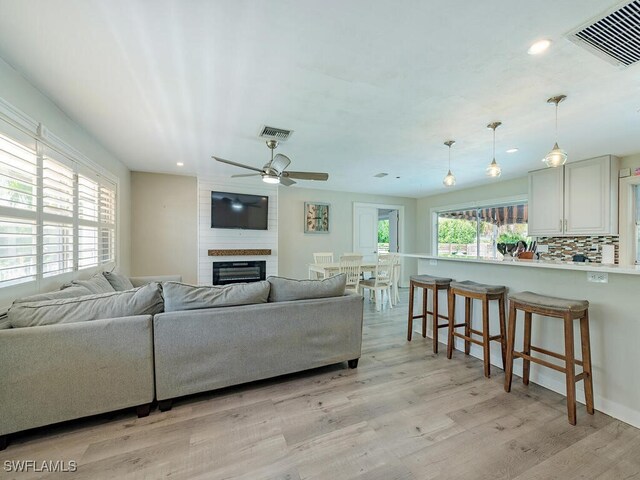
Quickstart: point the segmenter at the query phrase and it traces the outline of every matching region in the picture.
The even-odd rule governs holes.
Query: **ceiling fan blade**
[[[278,175],[282,174],[285,168],[290,165],[291,161],[289,158],[282,154],[278,154],[277,153],[270,164],[270,168],[275,171]]]
[[[262,170],[251,166],[249,166],[235,162],[224,159],[218,157],[212,156],[213,159],[219,162],[227,164],[234,166],[251,170],[262,173]]]
[[[231,175],[231,178],[248,177],[259,176],[262,174],[257,173],[254,173],[250,174],[239,174]]]
[[[324,181],[328,180],[329,176],[327,173],[313,172],[286,171],[282,175],[287,177],[292,178],[303,180],[309,180]]]
[[[290,186],[295,184],[298,183],[286,177],[284,175],[280,177],[280,184],[286,186]]]

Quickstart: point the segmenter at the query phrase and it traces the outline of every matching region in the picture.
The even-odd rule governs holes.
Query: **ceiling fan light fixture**
[[[489,166],[486,169],[486,175],[490,177],[496,178],[501,176],[501,167],[497,162],[495,158],[495,147],[496,143],[495,138],[495,132],[497,128],[501,125],[501,122],[497,121],[486,126],[493,130],[493,159]]]
[[[262,177],[262,181],[269,184],[278,184],[280,183],[280,179],[279,177],[275,175],[271,175],[263,174]]]
[[[451,171],[451,146],[456,142],[453,140],[449,140],[443,143],[448,147],[448,171],[447,175],[443,178],[443,185],[446,187],[451,187],[455,186],[456,182],[456,178]]]
[[[558,105],[567,98],[564,94],[547,99],[547,103],[551,103],[555,104],[555,132],[556,140],[552,150],[543,158],[543,162],[549,167],[554,168],[562,166],[566,163],[568,156],[566,151],[560,148],[557,141],[558,135]]]

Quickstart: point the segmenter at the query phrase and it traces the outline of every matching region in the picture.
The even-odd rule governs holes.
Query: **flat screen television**
[[[219,192],[211,191],[211,228],[239,229],[264,230],[268,230],[268,196],[250,195],[226,192]]]

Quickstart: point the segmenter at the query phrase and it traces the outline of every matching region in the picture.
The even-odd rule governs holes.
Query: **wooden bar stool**
[[[506,286],[480,284],[472,281],[451,282],[449,293],[449,334],[447,356],[451,360],[454,346],[454,337],[465,339],[465,354],[470,354],[470,344],[474,343],[483,347],[484,353],[484,375],[490,378],[490,341],[497,341],[501,342],[502,363],[504,368],[505,364],[506,342],[506,324],[505,320],[506,292]],[[491,336],[489,329],[489,302],[493,300],[498,300],[500,334]],[[483,330],[473,329],[471,323],[471,303],[474,298],[482,301],[482,310]],[[455,295],[465,296],[465,323],[455,324]],[[465,326],[464,334],[455,331],[455,328]],[[481,336],[482,340],[474,339],[471,334]]]
[[[427,316],[431,314],[433,321],[433,352],[438,353],[438,332],[440,328],[448,327],[449,323],[439,324],[439,318],[448,320],[448,316],[439,314],[438,292],[441,290],[448,290],[452,279],[436,277],[428,275],[415,275],[410,277],[409,307],[408,320],[408,329],[407,340],[411,342],[412,336],[413,320],[418,318],[422,319],[422,337],[426,337]],[[418,315],[414,315],[414,294],[416,288],[423,288],[423,299],[422,314]],[[427,304],[427,292],[432,291],[432,307],[433,311],[428,311]]]
[[[585,394],[586,406],[588,414],[594,414],[592,371],[590,347],[588,300],[573,300],[541,295],[530,292],[510,295],[510,307],[508,333],[507,360],[505,378],[505,389],[508,393],[511,388],[514,358],[523,358],[523,383],[528,386],[529,382],[530,361],[566,374],[566,381],[568,418],[570,425],[576,425],[576,400],[575,383],[583,379]],[[560,318],[564,320],[564,332],[565,350],[564,355],[531,345],[531,322],[533,313],[547,317]],[[514,347],[516,316],[518,310],[523,310],[525,323],[523,352],[517,352]],[[574,352],[574,335],[573,322],[576,318],[580,320],[582,360],[576,360]],[[535,352],[553,357],[564,361],[564,367],[532,356],[530,352]],[[575,375],[575,365],[581,365],[582,373]]]

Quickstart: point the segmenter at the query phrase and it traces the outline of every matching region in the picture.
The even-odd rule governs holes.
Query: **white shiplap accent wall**
[[[278,187],[265,184],[258,178],[250,180],[238,181],[234,179],[216,179],[198,178],[198,283],[204,285],[212,284],[212,262],[220,261],[266,260],[266,275],[278,275],[277,251],[278,245]],[[215,229],[211,228],[211,191],[218,191],[257,195],[267,195],[269,199],[268,231],[255,230]],[[272,256],[257,256],[209,257],[207,251],[211,249],[272,249]]]

